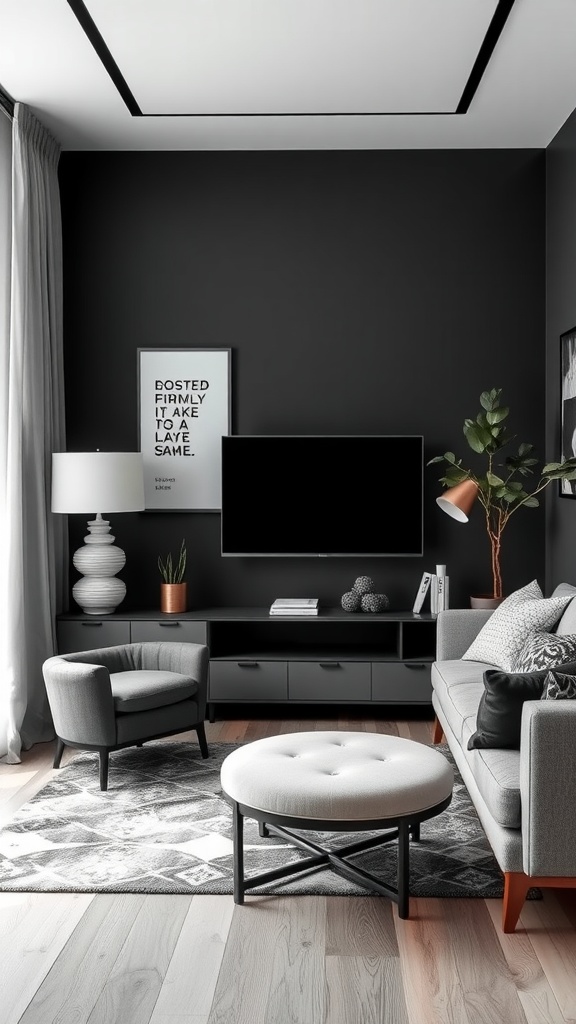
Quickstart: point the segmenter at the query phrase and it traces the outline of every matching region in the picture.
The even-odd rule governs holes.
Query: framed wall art
[[[561,347],[560,358],[561,372],[561,459],[576,457],[576,327],[562,334],[560,339]],[[559,480],[559,492],[561,497],[576,498],[576,481]]]
[[[139,348],[138,353],[138,406],[139,446],[143,455],[146,510],[195,511],[219,511],[221,507],[221,437],[230,433],[231,425],[230,381],[231,377],[231,350],[227,348],[211,349],[193,349]]]

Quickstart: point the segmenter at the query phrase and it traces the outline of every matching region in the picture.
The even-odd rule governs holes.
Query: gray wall
[[[551,458],[560,459],[560,335],[576,326],[576,110],[567,121],[546,151],[546,168],[547,240],[546,245],[547,291],[546,333],[547,450]],[[556,487],[547,496],[546,510],[547,528],[546,572],[548,588],[563,580],[576,582],[576,499],[559,497]]]
[[[65,246],[65,345],[68,447],[72,450],[137,448],[136,348],[140,347],[232,347],[234,433],[423,433],[427,459],[449,448],[473,460],[462,434],[463,418],[476,415],[481,390],[502,386],[517,438],[544,447],[544,151],[509,151],[274,153],[63,153],[60,166]],[[426,469],[425,557],[416,559],[221,559],[218,513],[147,513],[112,517],[115,534],[128,555],[126,608],[158,606],[157,554],[188,538],[192,604],[268,604],[276,595],[313,594],[333,605],[359,574],[368,573],[396,607],[411,606],[422,571],[444,561],[451,576],[452,604],[468,604],[468,594],[490,588],[489,551],[479,507],[468,527],[455,523],[436,508],[438,466]],[[544,573],[544,511],[521,512],[505,538],[503,561],[505,590],[509,591]],[[71,517],[71,545],[77,547],[85,531],[82,519]],[[365,493],[377,501],[377,483],[386,466],[376,466]]]

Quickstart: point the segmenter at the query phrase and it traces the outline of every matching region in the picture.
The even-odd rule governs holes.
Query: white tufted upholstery
[[[417,742],[392,736],[359,732],[326,731],[288,734],[257,740],[235,750],[224,760],[221,770],[222,788],[229,798],[256,810],[294,817],[329,820],[366,820],[395,818],[422,812],[440,803],[451,794],[454,780],[452,767],[440,752]]]

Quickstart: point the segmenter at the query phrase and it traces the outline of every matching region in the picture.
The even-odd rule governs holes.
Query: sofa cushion
[[[529,584],[513,593],[497,607],[463,656],[464,660],[488,662],[505,671],[512,671],[515,658],[523,646],[528,636],[539,630],[550,630],[559,619],[564,608],[572,599],[571,594],[560,594],[552,598],[544,598],[536,579]]]
[[[484,692],[483,676],[484,671],[494,667],[483,663],[465,662],[460,659],[433,662],[431,675],[433,687],[439,698],[450,728],[460,743],[464,744],[464,727],[467,722],[472,726],[470,731],[474,731],[479,703]]]
[[[483,674],[494,667],[483,663],[466,662],[458,660],[435,662],[432,667],[432,682],[436,698],[440,703],[449,727],[461,746],[481,794],[495,820],[504,827],[519,828],[520,820],[519,750],[467,750],[467,744],[476,727],[476,716],[480,700],[484,692]]]
[[[527,639],[523,647],[516,657],[513,668],[514,672],[531,672],[537,670],[553,668],[576,658],[576,633],[562,635],[541,631],[537,631]]]
[[[191,697],[198,691],[198,683],[190,677],[176,672],[153,670],[139,670],[137,671],[126,671],[110,674],[110,679],[115,709],[117,713],[131,713],[145,711],[176,703]]]

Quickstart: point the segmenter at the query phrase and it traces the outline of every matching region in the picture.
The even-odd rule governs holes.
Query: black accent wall
[[[427,459],[449,448],[475,465],[462,433],[463,418],[476,415],[481,390],[502,386],[518,441],[531,441],[544,456],[545,284],[545,153],[539,150],[483,151],[63,153],[60,168],[64,234],[66,415],[69,450],[134,450],[137,446],[136,348],[141,347],[230,347],[232,351],[232,412],[234,433],[423,433]],[[232,604],[265,605],[277,596],[313,595],[334,606],[360,573],[370,575],[395,608],[411,606],[422,572],[446,562],[451,579],[452,604],[468,604],[468,595],[490,588],[490,557],[479,505],[467,527],[452,521],[437,508],[439,467],[425,469],[425,557],[408,559],[222,559],[219,552],[219,513],[144,513],[109,516],[119,544],[127,551],[125,608],[158,607],[157,555],[188,539],[190,605]],[[524,510],[509,526],[503,553],[504,585],[508,592],[536,577],[544,583],[544,510]],[[347,491],[345,474],[334,482],[334,502],[379,502],[378,484],[388,467],[375,465],[360,494]],[[69,518],[72,550],[81,542],[86,524],[77,516]],[[409,500],[411,467],[406,466],[398,483],[399,500]]]

